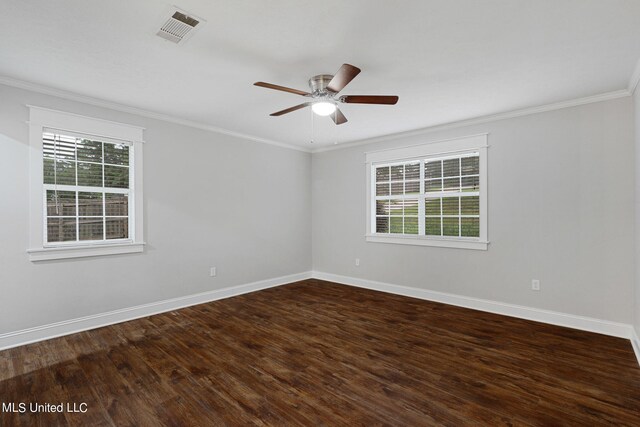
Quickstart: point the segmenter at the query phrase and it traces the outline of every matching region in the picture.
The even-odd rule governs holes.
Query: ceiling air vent
[[[202,24],[202,20],[191,15],[191,16],[185,12],[174,8],[166,19],[157,33],[160,37],[177,44],[183,42],[190,37],[198,25]]]

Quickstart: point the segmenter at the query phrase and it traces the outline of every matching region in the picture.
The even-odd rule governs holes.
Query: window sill
[[[441,247],[462,249],[483,250],[487,250],[489,241],[467,240],[428,238],[420,236],[407,236],[397,235],[399,236],[369,234],[365,236],[367,242],[409,245]]]
[[[143,252],[144,248],[144,243],[132,243],[128,242],[126,243],[93,245],[65,247],[64,246],[43,248],[27,249],[30,261],[34,262],[50,260],[99,256]]]

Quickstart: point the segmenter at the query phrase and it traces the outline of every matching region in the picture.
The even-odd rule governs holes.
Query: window
[[[131,169],[129,163],[130,145],[124,142],[110,142],[90,136],[73,136],[68,132],[46,129],[43,133],[43,175],[46,210],[46,223],[45,246],[55,245],[63,243],[94,242],[102,242],[118,240],[129,240],[129,176]]]
[[[487,248],[486,208],[486,135],[476,136],[391,150],[367,153],[367,161],[370,202],[367,241],[481,249]]]
[[[133,252],[142,252],[141,156],[142,128],[30,106],[31,179],[31,247],[28,251],[32,261]]]

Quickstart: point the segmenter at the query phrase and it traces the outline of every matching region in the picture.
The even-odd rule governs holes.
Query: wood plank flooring
[[[626,340],[315,280],[309,280],[0,352],[0,402],[87,403],[87,413],[0,413],[1,426],[45,426],[68,425],[98,426],[321,425],[387,425],[410,426],[435,425],[566,425],[571,426],[640,425],[640,370],[630,345]]]

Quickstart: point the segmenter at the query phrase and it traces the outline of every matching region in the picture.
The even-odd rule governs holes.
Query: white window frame
[[[30,111],[29,120],[29,140],[30,148],[29,165],[30,173],[29,218],[30,226],[28,255],[31,261],[37,261],[142,252],[144,248],[143,225],[143,185],[142,181],[143,161],[143,127],[110,121],[34,106],[28,105]],[[126,141],[131,144],[130,148],[129,223],[129,238],[111,241],[57,242],[47,243],[45,235],[46,227],[46,193],[43,178],[43,133],[46,129],[54,129],[63,133],[90,135],[98,139]]]
[[[366,204],[366,227],[365,238],[367,242],[400,244],[482,250],[487,250],[489,242],[488,237],[487,178],[487,143],[488,133],[398,148],[367,152],[365,156],[367,189]],[[395,162],[400,163],[421,160],[421,172],[423,168],[423,160],[430,158],[442,157],[478,152],[480,169],[479,178],[479,209],[480,215],[479,224],[480,228],[479,237],[454,237],[426,236],[422,226],[418,235],[376,233],[376,219],[375,169],[376,165],[384,165]],[[424,217],[424,204],[419,202],[419,216]],[[421,194],[424,187],[424,179],[421,179]]]

